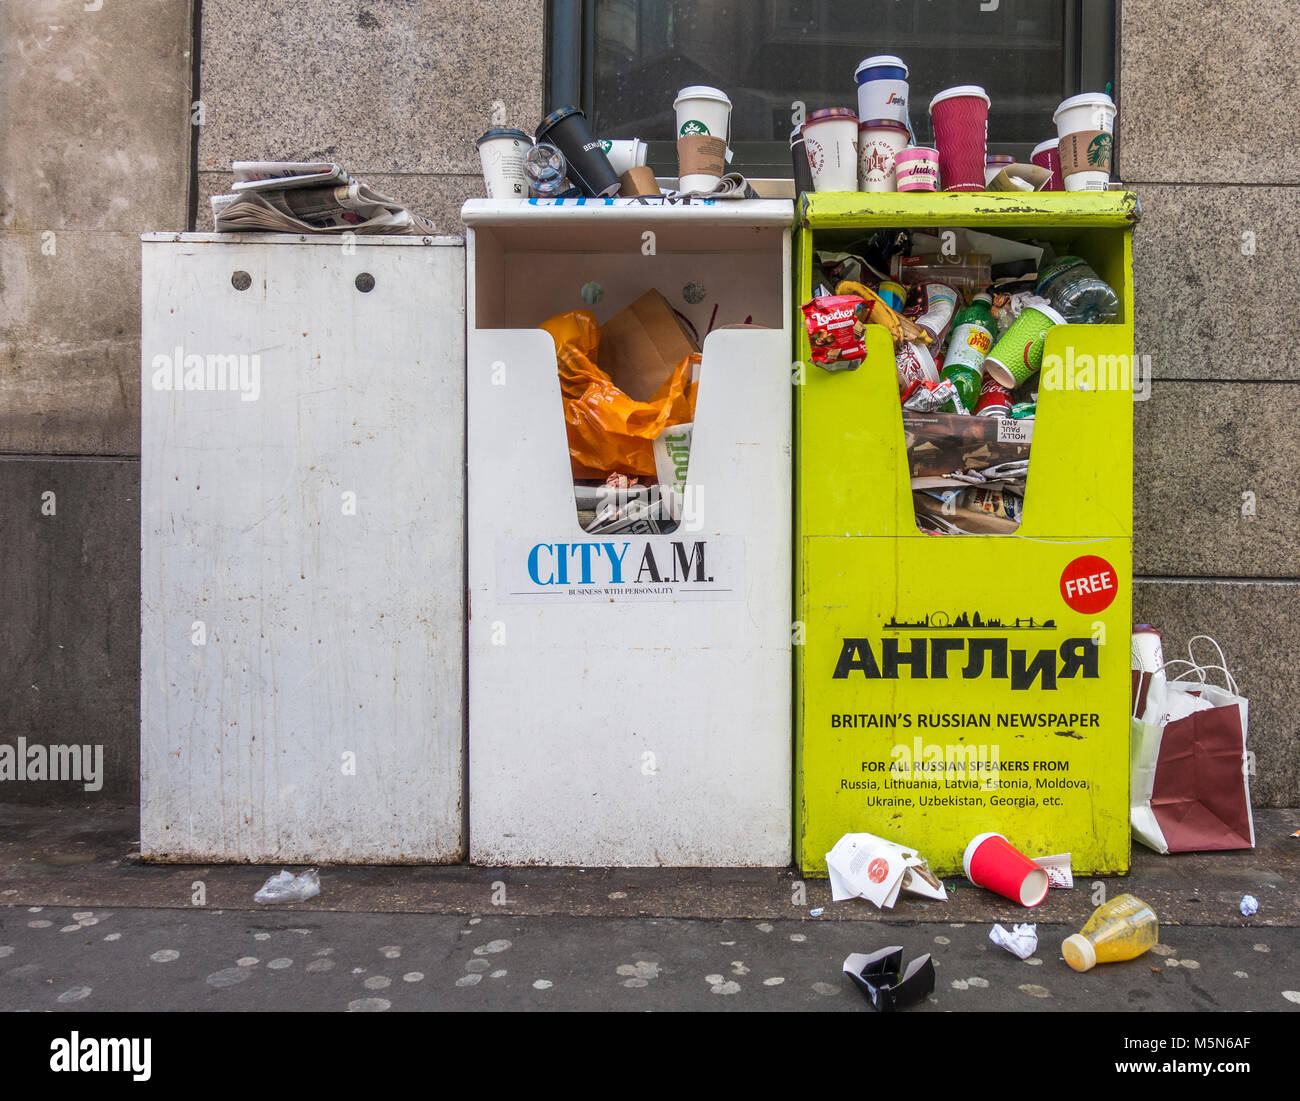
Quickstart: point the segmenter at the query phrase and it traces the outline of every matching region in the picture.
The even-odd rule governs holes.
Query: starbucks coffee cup
[[[858,138],[858,189],[864,192],[892,192],[896,190],[896,155],[907,147],[909,140],[906,124],[890,119],[873,119],[860,123]]]
[[[1053,117],[1058,129],[1058,150],[1065,191],[1105,191],[1109,188],[1116,106],[1108,94],[1092,92],[1070,97],[1059,105]]]
[[[601,138],[601,146],[615,172],[621,176],[633,168],[647,165],[648,146],[643,140],[634,138],[613,140]]]
[[[516,129],[494,128],[485,132],[476,142],[481,161],[488,199],[529,198],[529,183],[524,166],[524,158],[533,145],[527,133]]]
[[[810,113],[803,125],[802,132],[816,192],[855,192],[858,188],[858,117],[849,108],[823,108]]]
[[[905,127],[908,121],[908,66],[899,58],[892,55],[878,55],[862,60],[855,72],[858,100],[858,114],[860,119],[888,119],[903,123]]]
[[[713,190],[726,169],[726,156],[730,135],[731,101],[725,93],[715,87],[699,85],[681,89],[674,102],[679,169],[678,190],[684,192]]]

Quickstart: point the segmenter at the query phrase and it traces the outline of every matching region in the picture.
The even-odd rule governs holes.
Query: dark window
[[[733,165],[752,175],[790,176],[788,140],[796,107],[857,106],[854,71],[863,57],[895,53],[910,66],[910,117],[919,143],[931,141],[928,102],[940,89],[959,84],[981,84],[991,97],[989,150],[1027,158],[1033,146],[1057,134],[1051,116],[1061,100],[1080,91],[1105,90],[1113,80],[1115,0],[686,0],[549,0],[548,109],[572,103],[584,107],[599,137],[647,139],[652,163],[662,174],[676,174],[673,99],[679,87],[707,83],[726,90],[733,103]]]

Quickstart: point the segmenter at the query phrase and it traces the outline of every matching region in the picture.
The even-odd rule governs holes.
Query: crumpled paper
[[[989,933],[989,940],[1023,960],[1027,959],[1037,951],[1038,943],[1035,924],[1018,924],[1009,932],[1000,924],[995,924]]]

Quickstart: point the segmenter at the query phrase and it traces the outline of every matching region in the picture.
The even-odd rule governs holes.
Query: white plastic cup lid
[[[857,67],[854,74],[855,78],[864,71],[872,68],[886,67],[903,68],[905,76],[909,74],[908,65],[900,58],[893,55],[877,55],[863,60]]]
[[[1059,138],[1052,138],[1037,145],[1031,153],[1031,157],[1036,156],[1045,151],[1051,149],[1059,148]]]
[[[679,91],[674,102],[675,110],[681,102],[696,99],[710,100],[725,103],[729,108],[733,105],[726,93],[717,88],[710,86],[697,85],[685,87]]]
[[[1096,92],[1088,92],[1068,98],[1060,103],[1053,116],[1053,123],[1057,122],[1060,115],[1074,108],[1085,106],[1101,106],[1108,107],[1113,112],[1117,112],[1117,107],[1112,98],[1104,93]]]
[[[1034,304],[1030,305],[1026,305],[1026,309],[1032,309],[1048,317],[1056,325],[1063,325],[1067,323],[1065,318],[1056,310],[1051,306],[1047,304]]]
[[[931,113],[936,104],[948,99],[962,97],[976,97],[981,98],[991,107],[991,100],[983,88],[979,86],[968,85],[966,86],[957,86],[943,90],[934,97],[930,103]]]

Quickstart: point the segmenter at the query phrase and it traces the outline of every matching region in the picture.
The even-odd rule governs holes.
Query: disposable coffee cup
[[[983,88],[976,86],[957,86],[940,91],[930,102],[930,111],[939,157],[940,175],[944,192],[968,192],[985,190],[985,171],[990,100]]]
[[[1041,369],[1046,333],[1055,326],[1065,324],[1065,319],[1048,304],[1037,305],[1026,305],[1010,327],[995,344],[984,363],[985,373],[999,383],[1013,390]]]
[[[1165,680],[1162,670],[1165,663],[1162,637],[1159,631],[1149,625],[1139,624],[1134,627],[1131,638],[1131,685],[1133,706],[1131,714],[1140,719],[1145,713],[1150,685],[1158,677],[1161,681]]]
[[[974,885],[985,888],[1027,907],[1038,906],[1048,894],[1050,882],[1047,872],[1012,846],[1003,835],[995,833],[982,833],[973,838],[966,847],[963,857],[963,867],[967,878]]]
[[[1109,188],[1116,106],[1111,98],[1103,93],[1090,92],[1068,98],[1059,105],[1053,117],[1058,129],[1060,167],[1066,191],[1104,191]]]
[[[679,171],[678,190],[682,192],[712,191],[726,170],[726,157],[730,136],[731,100],[722,90],[709,86],[697,85],[680,89],[674,102]]]
[[[662,193],[656,180],[653,169],[648,166],[642,165],[631,168],[623,173],[620,179],[620,195],[626,197],[639,197],[660,196]]]
[[[796,194],[814,191],[811,170],[800,125],[791,130],[790,141],[790,146],[794,181]]]
[[[891,55],[878,55],[862,60],[855,72],[858,101],[858,114],[860,119],[890,119],[908,125],[908,68],[901,58]]]
[[[849,108],[825,108],[814,111],[808,115],[802,130],[816,192],[855,192],[858,186],[858,117]]]
[[[916,389],[924,383],[937,384],[940,380],[940,374],[935,360],[927,345],[905,341],[896,353],[896,369],[899,385],[900,399],[906,401]]]
[[[909,140],[906,124],[890,119],[872,119],[859,123],[858,146],[858,190],[865,192],[894,192],[896,188],[896,155],[907,147]]]
[[[551,143],[537,143],[524,156],[524,169],[533,194],[540,198],[552,198],[561,196],[572,187],[567,177],[568,165],[563,154]]]
[[[615,196],[619,189],[619,176],[613,169],[599,141],[592,133],[584,113],[575,107],[562,107],[545,117],[536,132],[537,143],[547,142],[554,144],[568,161],[568,178],[581,189],[584,195],[595,197]]]
[[[533,145],[531,138],[523,131],[506,128],[496,128],[487,130],[475,143],[480,156],[488,199],[529,198],[529,183],[524,166],[524,158]]]
[[[899,152],[895,158],[896,188],[898,192],[937,192],[940,178],[939,153],[932,147],[911,147]]]
[[[646,165],[648,156],[648,145],[640,139],[633,139],[601,139],[600,144],[614,171],[621,176],[633,168]]]
[[[1045,168],[1052,173],[1052,179],[1043,190],[1050,191],[1064,191],[1064,181],[1062,176],[1059,152],[1059,138],[1054,138],[1039,144],[1031,153],[1031,163],[1039,167]]]
[[[986,158],[985,171],[985,190],[989,189],[994,179],[1008,166],[1014,163],[1014,157],[1009,155],[988,154]]]

